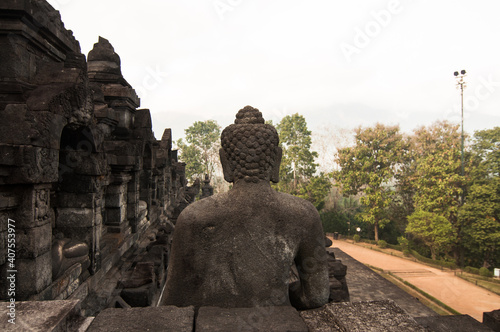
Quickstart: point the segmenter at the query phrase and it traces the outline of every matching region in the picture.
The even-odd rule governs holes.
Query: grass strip
[[[498,295],[500,295],[500,287],[497,283],[482,279],[483,278],[478,278],[470,276],[462,275],[457,273],[456,276],[475,285],[487,290]]]
[[[379,272],[375,271],[387,280],[411,296],[417,299],[421,303],[440,315],[451,315],[452,313],[446,310],[442,307],[437,304],[424,296],[422,294],[411,288],[392,276],[384,272]]]
[[[391,272],[387,270],[387,273],[407,286],[413,289],[421,294],[430,300],[436,303],[455,315],[461,315],[461,313],[450,307],[444,303],[437,299],[431,295],[423,291],[417,287],[401,278],[395,275]]]

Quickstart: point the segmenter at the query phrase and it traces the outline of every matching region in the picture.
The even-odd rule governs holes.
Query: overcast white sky
[[[460,122],[460,94],[455,85],[454,71],[466,69],[468,86],[465,92],[465,131],[470,132],[500,126],[500,2],[496,0],[473,1],[467,0],[368,0],[360,1],[316,0],[161,0],[48,0],[50,4],[60,11],[65,26],[74,32],[84,54],[88,54],[100,35],[108,39],[120,56],[124,76],[140,95],[142,108],[151,109],[155,134],[159,140],[165,128],[172,128],[174,139],[182,137],[185,129],[197,120],[215,119],[223,128],[233,122],[236,111],[248,104],[261,110],[265,118],[277,122],[285,115],[297,112],[304,115],[312,132],[326,125],[338,128],[348,128],[371,125],[378,121],[387,124],[399,124],[405,132],[441,119]]]

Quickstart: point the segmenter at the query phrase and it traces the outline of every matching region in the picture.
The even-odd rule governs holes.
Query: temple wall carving
[[[7,266],[7,218],[16,221],[16,266],[18,273],[16,300],[85,299],[99,291],[99,282],[120,260],[123,255],[149,236],[155,241],[156,229],[174,224],[186,189],[183,163],[177,162],[177,152],[172,150],[171,130],[167,128],[159,141],[154,137],[149,109],[139,109],[140,100],[132,86],[126,81],[121,72],[120,58],[109,41],[100,37],[86,58],[71,31],[65,28],[58,11],[42,0],[6,1],[0,3],[0,217],[0,263],[2,296],[6,296],[5,285]],[[156,271],[156,288],[161,287],[164,271]],[[168,260],[161,255],[156,258],[154,267],[166,265],[157,261]],[[135,263],[130,268],[129,274],[138,269]]]

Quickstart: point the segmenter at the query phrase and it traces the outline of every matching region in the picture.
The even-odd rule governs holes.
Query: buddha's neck
[[[266,180],[260,180],[257,182],[248,182],[243,179],[238,179],[233,185],[233,190],[251,190],[249,189],[255,190],[255,188],[258,188],[262,190],[267,190],[271,189],[270,181]]]

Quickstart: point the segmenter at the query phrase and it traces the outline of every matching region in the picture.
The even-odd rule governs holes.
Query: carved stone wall
[[[7,246],[7,219],[14,219],[16,228],[16,255],[17,283],[16,300],[83,299],[99,291],[100,283],[126,252],[133,249],[134,244],[146,238],[146,232],[171,218],[174,222],[185,191],[184,164],[177,162],[177,152],[172,150],[171,131],[166,129],[160,141],[154,137],[149,109],[138,109],[140,101],[135,91],[121,74],[120,59],[109,42],[101,36],[86,60],[70,30],[66,30],[58,12],[43,0],[3,0],[0,4],[0,241],[1,300],[6,296]]]

